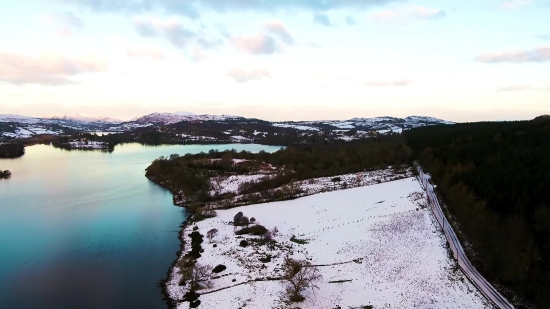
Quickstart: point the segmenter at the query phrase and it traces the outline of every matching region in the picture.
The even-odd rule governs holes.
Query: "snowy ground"
[[[2,135],[7,137],[16,138],[26,138],[31,137],[37,135],[45,134],[58,135],[64,133],[61,131],[55,131],[49,130],[41,126],[35,125],[28,125],[30,126],[22,127],[16,127],[15,129],[15,133],[7,132],[2,132],[1,136]]]
[[[197,262],[214,266],[222,264],[228,268],[218,275],[225,275],[213,280],[213,289],[198,291],[204,293],[255,279],[280,276],[279,267],[287,255],[297,259],[307,259],[315,265],[348,262],[340,265],[318,267],[323,277],[319,290],[302,293],[307,299],[291,308],[349,308],[372,304],[376,308],[489,308],[482,297],[461,272],[453,269],[454,263],[449,259],[444,239],[435,224],[429,211],[421,207],[425,200],[424,192],[415,178],[408,178],[400,180],[344,190],[317,194],[289,201],[253,205],[217,211],[218,216],[195,224],[204,236],[209,229],[218,228],[219,234],[210,244],[207,237],[202,245],[204,252]],[[249,283],[200,296],[201,308],[290,308],[282,303],[280,298],[283,288],[279,281]],[[274,238],[279,245],[273,252],[265,246],[250,246],[243,248],[238,245],[242,237],[234,235],[234,227],[228,224],[239,210],[269,229],[276,226],[280,233]],[[186,291],[186,286],[179,286],[180,276],[176,266],[167,285],[171,299],[180,300]],[[189,234],[195,226],[189,226],[183,233],[187,251],[189,249]],[[308,242],[302,245],[289,241],[293,235]],[[258,260],[268,254],[273,255],[272,261],[264,264]],[[177,308],[188,308],[190,303],[182,302]],[[336,280],[352,280],[344,283],[328,283]],[[360,258],[361,263],[351,262]],[[250,240],[256,236],[244,236]]]
[[[109,147],[106,143],[95,141],[90,141],[86,142],[80,141],[72,141],[67,144],[70,144],[72,149],[104,149]]]

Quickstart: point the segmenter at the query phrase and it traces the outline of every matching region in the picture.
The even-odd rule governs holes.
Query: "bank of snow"
[[[280,266],[287,255],[295,259],[307,259],[315,265],[347,262],[339,265],[319,267],[323,277],[319,290],[304,292],[306,300],[296,306],[303,309],[312,308],[344,308],[371,305],[377,308],[484,308],[489,306],[459,270],[453,270],[454,265],[445,248],[445,241],[427,209],[420,207],[426,198],[418,182],[413,177],[400,180],[351,189],[317,194],[289,201],[253,205],[217,211],[218,216],[187,227],[183,234],[185,243],[189,243],[188,235],[196,225],[203,236],[212,228],[219,229],[219,235],[210,244],[205,236],[202,255],[197,263],[215,266],[222,263],[228,268],[218,275],[226,275],[213,280],[213,289],[199,291],[201,303],[200,308],[289,308],[281,302],[282,285],[277,281],[261,281],[244,284],[208,294],[212,291],[252,280],[280,276]],[[239,242],[244,238],[252,239],[256,236],[236,236],[231,222],[235,214],[240,211],[268,228],[278,227],[279,234],[273,238],[279,244],[273,251],[264,246],[239,247]],[[179,285],[178,267],[174,267],[166,286],[172,300],[181,300],[187,288]],[[289,241],[292,236],[309,242],[302,245]],[[263,263],[258,259],[272,255],[272,262]],[[190,303],[180,302],[177,308],[188,308]],[[328,282],[346,280],[341,284]],[[190,249],[187,244],[184,253]]]

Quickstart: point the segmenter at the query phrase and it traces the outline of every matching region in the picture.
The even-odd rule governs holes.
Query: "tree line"
[[[485,276],[500,283],[517,295],[540,308],[546,307],[550,301],[550,189],[550,118],[541,117],[531,121],[505,122],[486,122],[417,128],[406,132],[407,143],[413,151],[413,157],[417,157],[438,186],[437,190],[457,223],[462,235],[472,247],[470,257]]]
[[[214,189],[209,179],[221,175],[240,175],[260,170],[262,164],[268,164],[278,170],[277,176],[243,186],[244,193],[256,193],[266,194],[272,189],[287,186],[288,191],[273,192],[276,196],[269,197],[277,200],[289,198],[295,193],[292,189],[292,184],[297,181],[313,178],[358,172],[391,166],[400,166],[409,161],[410,148],[406,146],[402,137],[398,135],[346,142],[340,141],[334,141],[315,144],[290,146],[273,153],[262,152],[254,153],[244,151],[238,152],[234,150],[226,151],[211,150],[207,153],[191,154],[180,156],[175,154],[167,158],[162,157],[154,161],[146,170],[147,177],[167,187],[176,193],[181,191],[188,200],[204,203],[216,198],[208,192]],[[245,164],[233,164],[233,159],[251,160]]]

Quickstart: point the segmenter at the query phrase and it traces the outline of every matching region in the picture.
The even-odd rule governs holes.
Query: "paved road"
[[[431,177],[425,174],[420,166],[418,166],[419,176],[423,189],[426,191],[430,207],[443,230],[446,238],[449,244],[453,254],[463,272],[485,297],[494,304],[497,308],[506,309],[511,309],[515,307],[505,298],[489,283],[482,276],[474,267],[470,262],[465,253],[454,231],[445,217],[443,213],[433,187],[428,181]]]

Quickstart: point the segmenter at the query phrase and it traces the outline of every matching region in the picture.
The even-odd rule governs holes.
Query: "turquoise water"
[[[9,180],[0,180],[0,308],[166,308],[158,282],[163,280],[179,249],[178,230],[186,215],[184,208],[173,206],[171,193],[144,177],[144,169],[156,158],[174,153],[184,154],[217,149],[222,150],[231,148],[253,151],[277,151],[279,147],[248,144],[226,145],[183,145],[151,147],[134,144],[118,145],[112,153],[88,151],[66,151],[43,145],[27,147],[24,157],[16,159],[0,159],[0,169],[8,169],[14,174]]]

